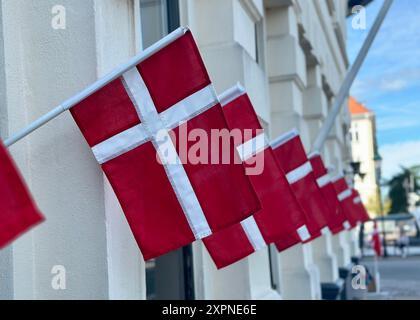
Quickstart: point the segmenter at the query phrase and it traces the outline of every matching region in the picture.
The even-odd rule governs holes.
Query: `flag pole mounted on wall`
[[[46,114],[36,120],[16,134],[4,141],[5,146],[9,147],[18,141],[22,139],[37,129],[41,127],[58,116],[63,113],[111,82],[149,57],[158,51],[179,38],[187,32],[188,28],[184,27],[180,27],[145,50],[131,59],[126,63],[121,65],[83,90],[67,100]]]
[[[327,139],[329,134],[335,123],[336,118],[340,112],[344,104],[344,102],[355,79],[368,53],[392,4],[394,0],[385,0],[383,5],[357,57],[353,64],[347,73],[339,92],[336,97],[333,105],[329,114],[320,130],[312,148],[312,152],[319,152]]]

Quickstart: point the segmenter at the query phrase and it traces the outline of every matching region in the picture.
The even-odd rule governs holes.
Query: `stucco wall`
[[[69,113],[65,113],[11,148],[13,154],[39,206],[47,219],[45,223],[15,242],[13,248],[1,254],[9,256],[13,252],[13,276],[14,290],[12,295],[16,298],[63,298],[67,299],[136,298],[144,297],[144,271],[143,262],[114,195],[104,183],[102,172]],[[68,0],[59,2],[66,10],[66,29],[54,29],[51,24],[53,16],[52,9],[57,3],[49,0],[37,1],[7,0],[2,2],[2,38],[4,42],[5,84],[2,89],[6,102],[1,113],[3,120],[7,114],[7,121],[2,121],[2,133],[14,132],[48,111],[65,99],[74,94],[135,53],[136,38],[133,0],[119,1]],[[51,271],[54,265],[63,265],[66,271],[66,290],[54,290],[51,285],[52,277]],[[13,291],[9,285],[3,293]]]
[[[113,193],[83,138],[69,114],[66,113],[18,143],[10,149],[47,221],[0,253],[0,298],[103,299],[143,299],[146,295],[144,262]],[[343,18],[343,9],[338,5],[336,15],[330,15],[325,1],[281,1],[288,6],[279,9],[272,6],[275,1],[246,0],[180,0],[181,24],[190,26],[198,43],[211,77],[219,93],[240,81],[247,89],[259,116],[267,125],[272,139],[293,127],[301,128],[304,144],[308,150],[327,112],[329,102],[323,87],[323,76],[335,94],[346,70],[346,58],[342,54],[333,27],[337,17]],[[51,25],[52,9],[57,3],[53,0],[3,0],[1,4],[0,71],[0,132],[3,138],[23,127],[140,50],[141,36],[138,0],[64,0],[59,3],[66,8],[66,29],[55,30]],[[222,271],[217,271],[202,244],[198,242],[193,245],[196,298],[242,299],[303,297],[308,299],[319,298],[320,273],[324,279],[328,265],[334,266],[334,255],[341,258],[338,265],[346,264],[343,258],[346,237],[322,239],[315,245],[298,246],[281,255],[274,256],[274,277],[278,283],[277,292],[271,287],[269,253],[264,250]],[[348,151],[348,143],[345,131],[348,115],[343,113],[331,134],[324,153],[327,164],[341,170]],[[238,38],[243,26],[249,24],[249,18],[261,27],[259,37],[259,60],[250,52],[247,38]],[[56,265],[64,265],[68,284],[66,290],[53,290],[51,269]],[[301,28],[314,49],[312,53],[321,63],[316,66],[308,66],[308,53],[301,45]],[[318,273],[316,263],[323,269]]]

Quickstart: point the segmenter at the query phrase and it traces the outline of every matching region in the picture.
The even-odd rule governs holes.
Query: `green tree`
[[[386,183],[389,187],[389,198],[391,202],[390,214],[403,213],[408,212],[409,203],[408,202],[408,196],[409,192],[420,192],[420,186],[419,182],[420,178],[420,166],[409,168],[402,168],[402,172],[397,174],[390,180]]]

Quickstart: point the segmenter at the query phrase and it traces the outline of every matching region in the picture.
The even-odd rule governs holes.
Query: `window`
[[[192,250],[191,246],[187,246],[155,259],[146,262],[146,292],[148,301],[158,299],[189,300],[194,299],[194,286],[192,254]],[[179,4],[178,0],[140,0],[140,10],[142,33],[142,40],[143,48],[147,48],[180,26],[179,8]]]
[[[259,10],[251,9],[252,5],[250,4],[253,0],[245,1],[234,0],[234,35],[235,41],[239,43],[250,56],[258,63],[263,66],[265,62],[264,59],[264,26],[262,18],[257,11]]]
[[[155,259],[146,262],[146,294],[148,300],[191,300],[195,298],[194,289],[193,272],[192,249],[190,245],[185,247],[168,253]]]
[[[351,141],[359,142],[359,135],[357,123],[353,123],[351,129],[350,134],[351,132],[350,137],[351,135]]]
[[[148,47],[169,33],[178,28],[180,24],[179,9],[179,2],[176,0],[140,0],[142,33],[143,49]]]
[[[259,20],[261,21],[257,22],[255,27],[256,29],[255,35],[256,39],[256,61],[264,70],[265,68],[265,64],[264,37],[264,24],[263,20]]]
[[[280,281],[279,276],[280,270],[278,262],[278,252],[275,246],[273,245],[269,245],[268,251],[269,255],[270,275],[271,289],[272,289],[280,293]]]

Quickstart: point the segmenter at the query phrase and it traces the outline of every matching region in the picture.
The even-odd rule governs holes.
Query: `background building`
[[[272,139],[295,127],[300,130],[307,152],[313,142],[345,75],[348,65],[345,46],[347,1],[337,0],[167,0],[62,0],[58,8],[56,0],[3,0],[0,4],[0,136],[4,139],[180,25],[189,25],[198,43],[211,77],[219,93],[240,81],[247,89],[262,123]],[[148,298],[249,299],[273,298],[321,299],[320,283],[338,281],[338,266],[348,266],[351,255],[358,252],[346,231],[338,236],[326,235],[310,244],[297,246],[279,255],[273,247],[262,251],[222,271],[217,271],[203,245],[199,242],[148,263],[144,262],[132,236],[116,198],[68,112],[10,148],[37,202],[47,218],[46,222],[0,253],[0,298],[35,299],[144,299]],[[346,168],[351,160],[349,136],[350,117],[346,107],[341,113],[322,153],[327,163],[336,174]],[[56,290],[51,284],[55,271],[54,266],[64,266],[66,274],[66,290]]]
[[[375,114],[352,97],[349,98],[349,108],[351,115],[351,146],[353,162],[360,164],[360,175],[355,175],[355,186],[361,195],[363,202],[371,214],[374,215],[379,213],[378,192],[377,178],[376,176],[377,172],[374,159],[377,152],[376,135]]]

